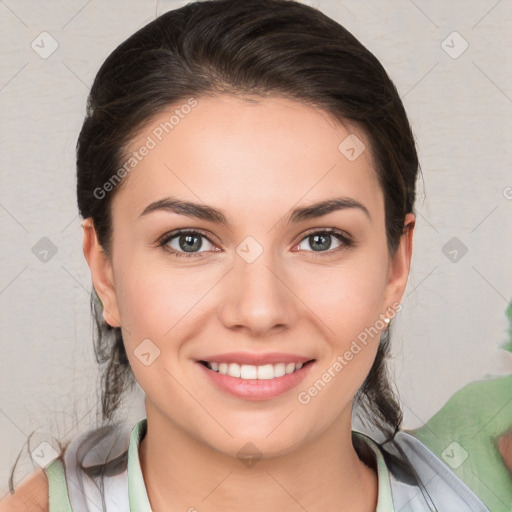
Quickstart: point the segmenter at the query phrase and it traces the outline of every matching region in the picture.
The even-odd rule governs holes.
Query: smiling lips
[[[218,387],[232,395],[251,400],[263,400],[275,397],[296,386],[305,376],[314,360],[291,354],[280,353],[260,354],[238,353],[231,353],[212,356],[198,361],[209,379],[213,381]]]

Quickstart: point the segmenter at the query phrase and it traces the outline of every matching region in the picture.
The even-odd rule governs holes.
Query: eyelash
[[[336,237],[342,244],[340,247],[324,251],[305,251],[308,252],[312,252],[314,257],[321,257],[325,255],[331,255],[338,252],[356,246],[353,240],[342,232],[334,228],[325,228],[306,233],[299,242],[299,244],[311,236],[319,234],[327,234]],[[166,252],[170,252],[174,257],[203,257],[201,253],[186,253],[177,251],[165,245],[173,239],[184,234],[193,234],[200,235],[205,238],[211,243],[213,243],[206,234],[198,230],[178,230],[164,235],[159,241],[157,246],[163,248]]]

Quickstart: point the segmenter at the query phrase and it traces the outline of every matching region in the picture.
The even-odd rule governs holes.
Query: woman
[[[315,9],[287,0],[222,0],[194,3],[162,15],[129,38],[108,57],[95,78],[77,148],[77,192],[84,233],[83,247],[94,285],[93,305],[98,327],[98,354],[107,356],[102,406],[104,419],[112,420],[124,390],[136,383],[144,390],[147,417],[125,432],[116,423],[78,437],[46,469],[33,494],[43,510],[204,511],[230,510],[417,511],[486,511],[480,500],[425,446],[400,429],[402,413],[387,379],[385,363],[390,341],[389,326],[400,305],[409,272],[414,226],[415,184],[419,166],[413,135],[396,89],[377,59],[340,25]],[[351,428],[353,411],[385,435],[381,442]]]

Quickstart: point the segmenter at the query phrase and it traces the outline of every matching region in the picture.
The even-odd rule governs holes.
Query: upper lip
[[[229,352],[231,353],[216,354],[199,359],[198,361],[224,363],[234,363],[258,366],[267,364],[288,363],[304,363],[313,359],[295,354],[285,353],[260,353],[238,352]]]

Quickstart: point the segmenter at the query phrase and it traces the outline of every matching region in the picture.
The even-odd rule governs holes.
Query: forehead
[[[174,105],[154,117],[131,141],[126,150],[123,164],[126,169],[123,185],[113,199],[113,210],[124,209],[134,216],[138,216],[148,203],[168,195],[210,204],[232,206],[238,210],[251,208],[251,214],[259,214],[282,205],[289,208],[298,203],[304,204],[335,195],[343,195],[364,202],[370,202],[369,209],[382,207],[382,195],[375,171],[368,141],[363,131],[349,123],[338,123],[323,111],[283,97],[244,98],[227,95],[200,97]]]

